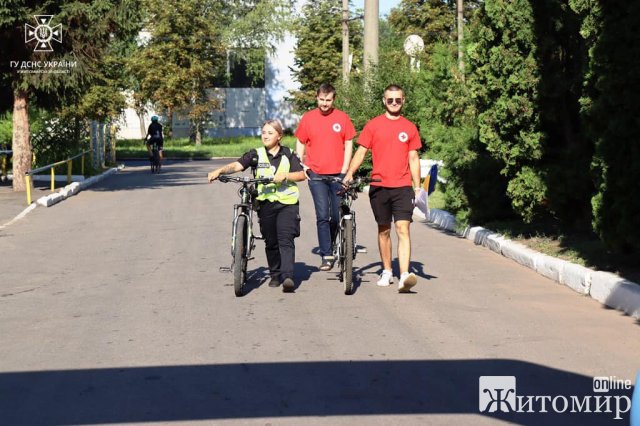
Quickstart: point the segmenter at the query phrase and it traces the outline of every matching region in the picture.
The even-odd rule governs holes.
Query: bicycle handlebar
[[[308,180],[317,181],[333,182],[342,183],[343,178],[336,176],[324,176],[311,178]],[[381,179],[375,179],[364,177],[359,177],[347,183],[350,185],[357,185],[365,183],[377,182],[381,182]]]
[[[224,183],[231,182],[247,184],[254,183],[268,183],[273,182],[273,178],[269,177],[261,178],[253,178],[248,176],[234,177],[226,175],[222,175],[218,177],[218,180]]]

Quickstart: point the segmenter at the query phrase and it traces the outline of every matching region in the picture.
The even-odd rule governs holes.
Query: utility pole
[[[371,67],[378,64],[378,55],[379,33],[378,29],[379,25],[379,0],[365,0],[364,7],[364,56],[363,60],[365,73],[371,69]]]
[[[342,75],[344,82],[348,81],[350,68],[349,65],[349,28],[348,24],[349,20],[349,0],[342,0]]]
[[[464,11],[463,0],[456,0],[457,6],[457,20],[458,42],[458,63],[459,69],[461,73],[461,77],[463,82],[465,81],[465,75],[464,54],[463,50],[464,16]]]

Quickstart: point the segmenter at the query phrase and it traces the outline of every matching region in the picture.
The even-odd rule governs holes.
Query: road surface
[[[375,225],[365,194],[356,201],[359,243],[369,249],[355,259],[357,286],[354,296],[345,296],[334,272],[319,272],[313,207],[306,183],[301,184],[302,235],[297,240],[297,289],[292,295],[266,285],[267,273],[262,242],[257,242],[256,259],[250,262],[250,292],[243,298],[234,297],[231,274],[218,271],[221,266],[229,266],[232,207],[237,198],[235,184],[206,184],[206,172],[227,161],[168,162],[160,175],[150,175],[147,164],[131,164],[117,174],[51,208],[40,208],[0,232],[0,424],[131,424],[136,423],[385,425],[390,424],[628,424],[628,412],[617,417],[632,389],[593,393],[594,376],[614,377],[614,382],[631,384],[640,365],[640,328],[637,322],[490,251],[417,221],[412,225],[413,267],[420,279],[412,294],[398,294],[395,287],[379,288],[374,284],[380,268]],[[522,412],[511,412],[492,387],[495,413],[480,412],[480,376],[509,376],[518,382],[511,396],[543,396]],[[580,398],[610,395],[609,406],[600,405],[600,413],[572,413],[572,395]],[[540,404],[549,395],[545,413]],[[589,411],[597,411],[593,398]]]

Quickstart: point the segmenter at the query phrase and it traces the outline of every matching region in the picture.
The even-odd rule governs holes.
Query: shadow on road
[[[190,160],[168,160],[163,163],[161,171],[157,174],[152,174],[147,162],[143,161],[126,161],[125,168],[118,172],[119,179],[108,179],[89,188],[94,191],[129,191],[141,189],[154,189],[166,187],[176,187],[208,185],[206,173],[204,173],[201,166],[202,162],[196,163]],[[218,163],[211,162],[213,168]],[[195,167],[188,167],[192,165]]]
[[[552,399],[559,395],[567,397],[593,395],[593,378],[530,363],[507,359],[449,360],[298,362],[116,368],[0,373],[0,411],[4,423],[25,425],[98,424],[161,421],[183,421],[269,417],[288,417],[382,415],[479,414],[519,424],[599,424],[614,423],[615,413],[571,413],[570,408],[563,413],[555,413],[549,401],[546,406],[547,413],[539,412],[540,404],[534,403],[532,412],[479,413],[479,376],[515,376],[517,396],[549,395]],[[615,395],[632,395],[630,391],[616,391]]]

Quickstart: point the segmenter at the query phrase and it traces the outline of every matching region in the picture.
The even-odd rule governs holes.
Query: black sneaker
[[[279,287],[281,283],[280,282],[277,278],[273,277],[269,282],[269,287]]]
[[[334,262],[333,257],[323,257],[321,264],[319,268],[322,271],[329,271],[333,268]]]
[[[282,284],[283,284],[283,292],[293,292],[295,287],[294,281],[290,278],[285,278]]]

